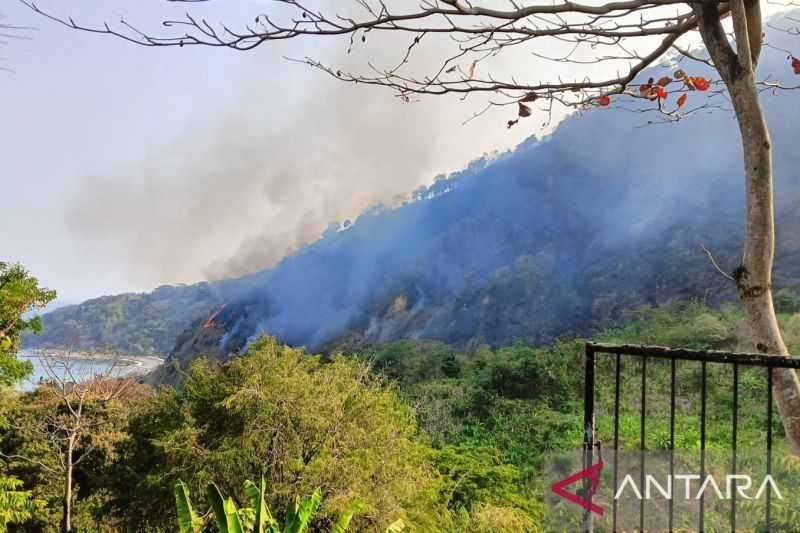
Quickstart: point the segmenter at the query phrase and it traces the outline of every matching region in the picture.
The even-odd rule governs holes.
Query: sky
[[[58,290],[61,301],[71,303],[102,294],[149,290],[161,284],[186,283],[241,273],[272,264],[289,250],[316,238],[329,222],[355,216],[364,208],[431,181],[436,174],[456,170],[484,152],[511,147],[533,132],[504,129],[505,114],[498,113],[461,125],[478,107],[440,98],[404,105],[388,91],[352,87],[282,58],[286,55],[342,58],[346,44],[341,41],[297,42],[265,46],[247,53],[206,48],[158,49],[138,47],[114,38],[74,31],[45,20],[11,0],[1,6],[6,22],[37,27],[3,47],[4,64],[15,72],[0,72],[0,96],[6,133],[0,142],[3,208],[0,212],[0,260],[23,262],[46,285]],[[124,17],[141,25],[182,14],[187,6],[213,20],[248,21],[265,6],[261,1],[200,4],[170,4],[162,0],[39,2],[39,6],[91,25]]]
[[[45,285],[56,289],[63,304],[105,294],[148,290],[163,284],[187,283],[240,275],[271,266],[300,245],[315,240],[329,223],[354,217],[366,207],[407,193],[439,174],[455,171],[486,152],[510,149],[532,134],[541,134],[542,112],[513,129],[504,128],[510,109],[495,109],[463,125],[483,103],[452,98],[431,98],[404,104],[389,91],[345,84],[283,58],[310,56],[348,68],[371,59],[394,61],[406,48],[395,40],[371,40],[346,55],[347,41],[322,39],[270,43],[248,52],[206,48],[142,48],[112,37],[71,30],[41,17],[12,0],[0,5],[6,23],[36,27],[1,48],[9,72],[0,71],[0,95],[5,133],[0,141],[0,201],[0,260],[22,262]],[[159,20],[179,17],[187,9],[212,21],[249,22],[269,4],[263,0],[238,0],[184,4],[155,0],[41,0],[39,7],[91,26],[121,19],[156,32]],[[541,59],[512,57],[494,67],[522,74],[545,68]],[[590,66],[549,66],[548,75],[579,76]],[[419,60],[422,67],[434,65],[423,48]]]

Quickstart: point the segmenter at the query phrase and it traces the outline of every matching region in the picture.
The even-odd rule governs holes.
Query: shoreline
[[[18,354],[19,357],[31,359],[41,357],[43,354],[52,356],[58,359],[66,360],[67,359],[85,361],[112,361],[119,366],[132,367],[137,367],[131,370],[130,374],[144,374],[156,369],[164,363],[166,356],[148,355],[111,354],[99,353],[77,352],[69,352],[65,350],[53,349],[43,349],[39,350],[23,349]]]

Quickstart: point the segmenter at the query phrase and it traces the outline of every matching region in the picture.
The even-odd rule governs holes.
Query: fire
[[[206,321],[203,326],[204,329],[209,329],[216,326],[216,318],[219,314],[226,306],[228,304],[222,304],[219,309],[218,309],[213,313],[209,317]]]

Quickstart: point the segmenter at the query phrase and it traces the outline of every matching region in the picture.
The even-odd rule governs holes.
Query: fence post
[[[593,464],[594,434],[595,425],[594,420],[595,416],[594,407],[595,371],[595,351],[593,346],[587,342],[585,354],[585,379],[584,402],[584,446],[583,455],[584,469],[590,468]],[[587,509],[584,513],[583,525],[582,529],[584,533],[593,533],[593,521],[592,512]],[[592,501],[592,487],[591,480],[587,478],[583,482],[584,499],[590,502]]]

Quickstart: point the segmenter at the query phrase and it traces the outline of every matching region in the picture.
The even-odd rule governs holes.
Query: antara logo
[[[591,495],[596,494],[599,484],[600,479],[599,477],[604,465],[600,462],[592,466],[555,483],[551,487],[551,491],[556,494],[576,504],[585,509],[602,516],[604,513],[603,508],[586,499],[582,498],[575,493],[567,491],[565,487],[583,479],[588,477],[591,478]]]
[[[626,475],[615,492],[614,499],[618,500],[627,493],[640,500],[648,500],[658,497],[669,500],[674,498],[676,492],[678,497],[683,496],[686,500],[693,499],[698,500],[707,493],[712,493],[722,500],[730,500],[735,496],[747,500],[760,499],[770,490],[779,500],[783,497],[772,475],[766,475],[752,496],[752,490],[754,486],[753,479],[748,475],[726,475],[724,484],[720,485],[711,474],[703,478],[696,474],[674,474],[666,477],[665,483],[659,483],[655,476],[649,475],[644,476],[644,494],[631,475]],[[600,462],[555,483],[551,487],[552,492],[585,509],[601,516],[605,513],[603,508],[575,493],[568,491],[566,487],[589,477],[591,482],[589,497],[597,493],[604,463]],[[681,483],[683,484],[683,491],[675,491]],[[702,483],[697,483],[693,491],[693,482],[699,482],[702,478]],[[725,487],[724,492],[719,486]]]

